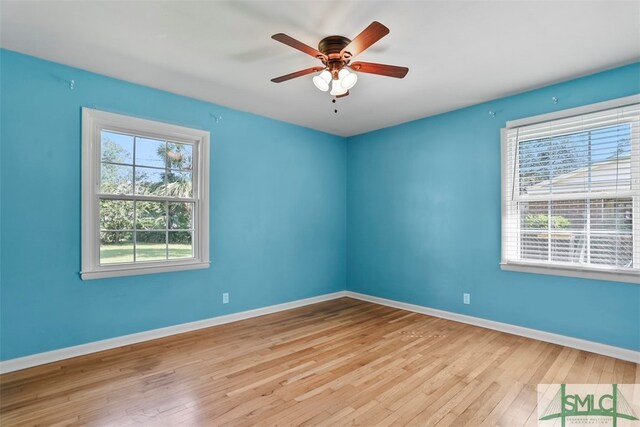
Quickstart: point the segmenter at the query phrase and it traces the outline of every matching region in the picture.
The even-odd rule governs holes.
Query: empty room
[[[441,426],[640,427],[640,0],[319,1],[0,0],[0,426]]]

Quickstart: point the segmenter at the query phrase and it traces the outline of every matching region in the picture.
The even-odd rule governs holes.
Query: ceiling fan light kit
[[[344,88],[342,86],[340,80],[332,80],[332,87],[330,93],[330,95],[335,96],[346,95],[348,91]]]
[[[324,66],[309,68],[272,79],[272,82],[278,83],[320,71],[320,73],[313,77],[313,83],[318,89],[325,92],[331,89],[329,93],[336,98],[347,96],[350,89],[354,87],[357,81],[358,77],[355,71],[398,78],[402,78],[408,73],[408,68],[389,65],[364,62],[357,62],[351,63],[351,59],[365,50],[389,33],[389,28],[375,21],[352,40],[342,36],[328,36],[321,40],[317,50],[283,33],[279,33],[272,36],[273,39],[303,52],[320,60]]]
[[[329,86],[331,82],[332,78],[332,77],[331,73],[327,70],[323,70],[322,72],[317,75],[313,77],[313,82],[318,89],[322,91],[326,91],[329,90]]]
[[[344,68],[339,71],[338,75],[340,83],[343,88],[347,90],[351,89],[356,84],[357,80],[357,75],[354,73],[349,71],[347,68]]]

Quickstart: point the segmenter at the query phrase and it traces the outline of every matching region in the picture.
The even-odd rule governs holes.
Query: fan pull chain
[[[334,109],[334,113],[338,114],[336,113],[338,113],[337,107],[338,106],[334,104],[337,104],[337,101],[335,97],[333,100],[332,98],[332,103],[333,103],[335,108]]]

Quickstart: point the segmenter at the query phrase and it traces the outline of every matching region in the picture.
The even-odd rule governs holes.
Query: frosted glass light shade
[[[340,82],[340,80],[332,80],[332,87],[330,93],[331,95],[336,96],[342,95],[346,93],[348,89],[343,88]]]
[[[347,90],[351,89],[356,83],[357,81],[357,76],[355,73],[351,72],[345,68],[341,69],[338,75],[342,87]]]
[[[331,73],[327,70],[323,70],[321,73],[313,77],[313,82],[316,87],[320,90],[323,91],[327,91],[329,88],[329,84],[332,78]]]

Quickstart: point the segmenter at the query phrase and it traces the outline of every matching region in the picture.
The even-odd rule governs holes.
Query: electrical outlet
[[[470,294],[468,293],[463,293],[463,303],[466,304],[470,304]]]
[[[225,304],[229,303],[229,293],[223,293],[222,296],[223,304]]]

